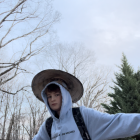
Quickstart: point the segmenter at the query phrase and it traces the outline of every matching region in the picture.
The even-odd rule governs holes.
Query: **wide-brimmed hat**
[[[44,70],[40,72],[33,78],[31,88],[32,86],[32,90],[34,94],[40,101],[44,102],[41,96],[41,92],[47,84],[53,81],[57,81],[59,83],[63,86],[62,82],[63,83],[67,84],[65,85],[67,86],[64,86],[69,92],[72,98],[72,102],[74,103],[78,101],[83,95],[83,86],[81,82],[74,76],[66,72],[60,70],[50,69],[46,69],[48,70]]]

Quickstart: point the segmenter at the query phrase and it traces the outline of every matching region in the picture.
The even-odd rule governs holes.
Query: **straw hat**
[[[31,88],[32,86],[32,90],[34,94],[40,101],[44,102],[41,96],[41,92],[47,84],[53,81],[56,81],[66,88],[70,93],[72,98],[72,102],[74,103],[78,101],[83,95],[83,86],[82,84],[77,78],[70,74],[66,72],[59,70],[51,69],[47,69],[49,70],[45,70],[40,72],[33,78]],[[65,87],[63,84],[64,82],[66,85]]]

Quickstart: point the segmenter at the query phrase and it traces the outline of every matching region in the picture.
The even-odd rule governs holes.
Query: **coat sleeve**
[[[38,132],[34,137],[33,140],[50,140],[50,138],[48,134],[45,126],[46,122],[46,120],[41,126]]]
[[[111,115],[106,113],[102,113],[89,108],[83,107],[84,106],[80,107],[80,110],[84,120],[90,136],[91,136],[91,139],[98,140],[107,140],[111,139],[128,137],[139,134],[140,132],[140,114],[134,114],[136,113],[131,114],[127,114],[123,113],[113,114]]]

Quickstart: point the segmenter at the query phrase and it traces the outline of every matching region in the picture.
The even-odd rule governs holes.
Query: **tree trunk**
[[[10,140],[10,136],[13,124],[14,124],[14,112],[10,121],[10,126],[9,124],[8,132],[6,140]]]
[[[7,102],[5,110],[4,120],[2,133],[2,140],[4,139],[5,135],[5,125],[7,116],[8,104],[9,103]],[[8,102],[8,97],[7,96],[7,100]]]

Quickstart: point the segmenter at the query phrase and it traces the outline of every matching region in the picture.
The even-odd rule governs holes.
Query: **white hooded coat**
[[[52,140],[82,140],[82,138],[78,128],[73,117],[72,110],[72,100],[70,95],[68,91],[62,86],[56,82],[51,82],[43,89],[41,94],[44,101],[53,119],[53,122],[51,130],[51,134]],[[128,137],[134,135],[136,135],[140,133],[140,114],[131,114],[119,113],[114,115],[114,114],[111,115],[106,113],[102,113],[89,108],[83,107],[84,106],[80,107],[80,111],[84,120],[86,126],[88,131],[91,138],[91,140],[107,140],[111,139]],[[48,85],[52,84],[53,83],[59,86],[61,91],[62,97],[62,104],[59,119],[55,117],[54,112],[50,109],[47,101],[47,97],[45,92],[44,92]],[[38,133],[34,136],[33,140],[50,140],[46,128],[46,120],[41,126]]]

